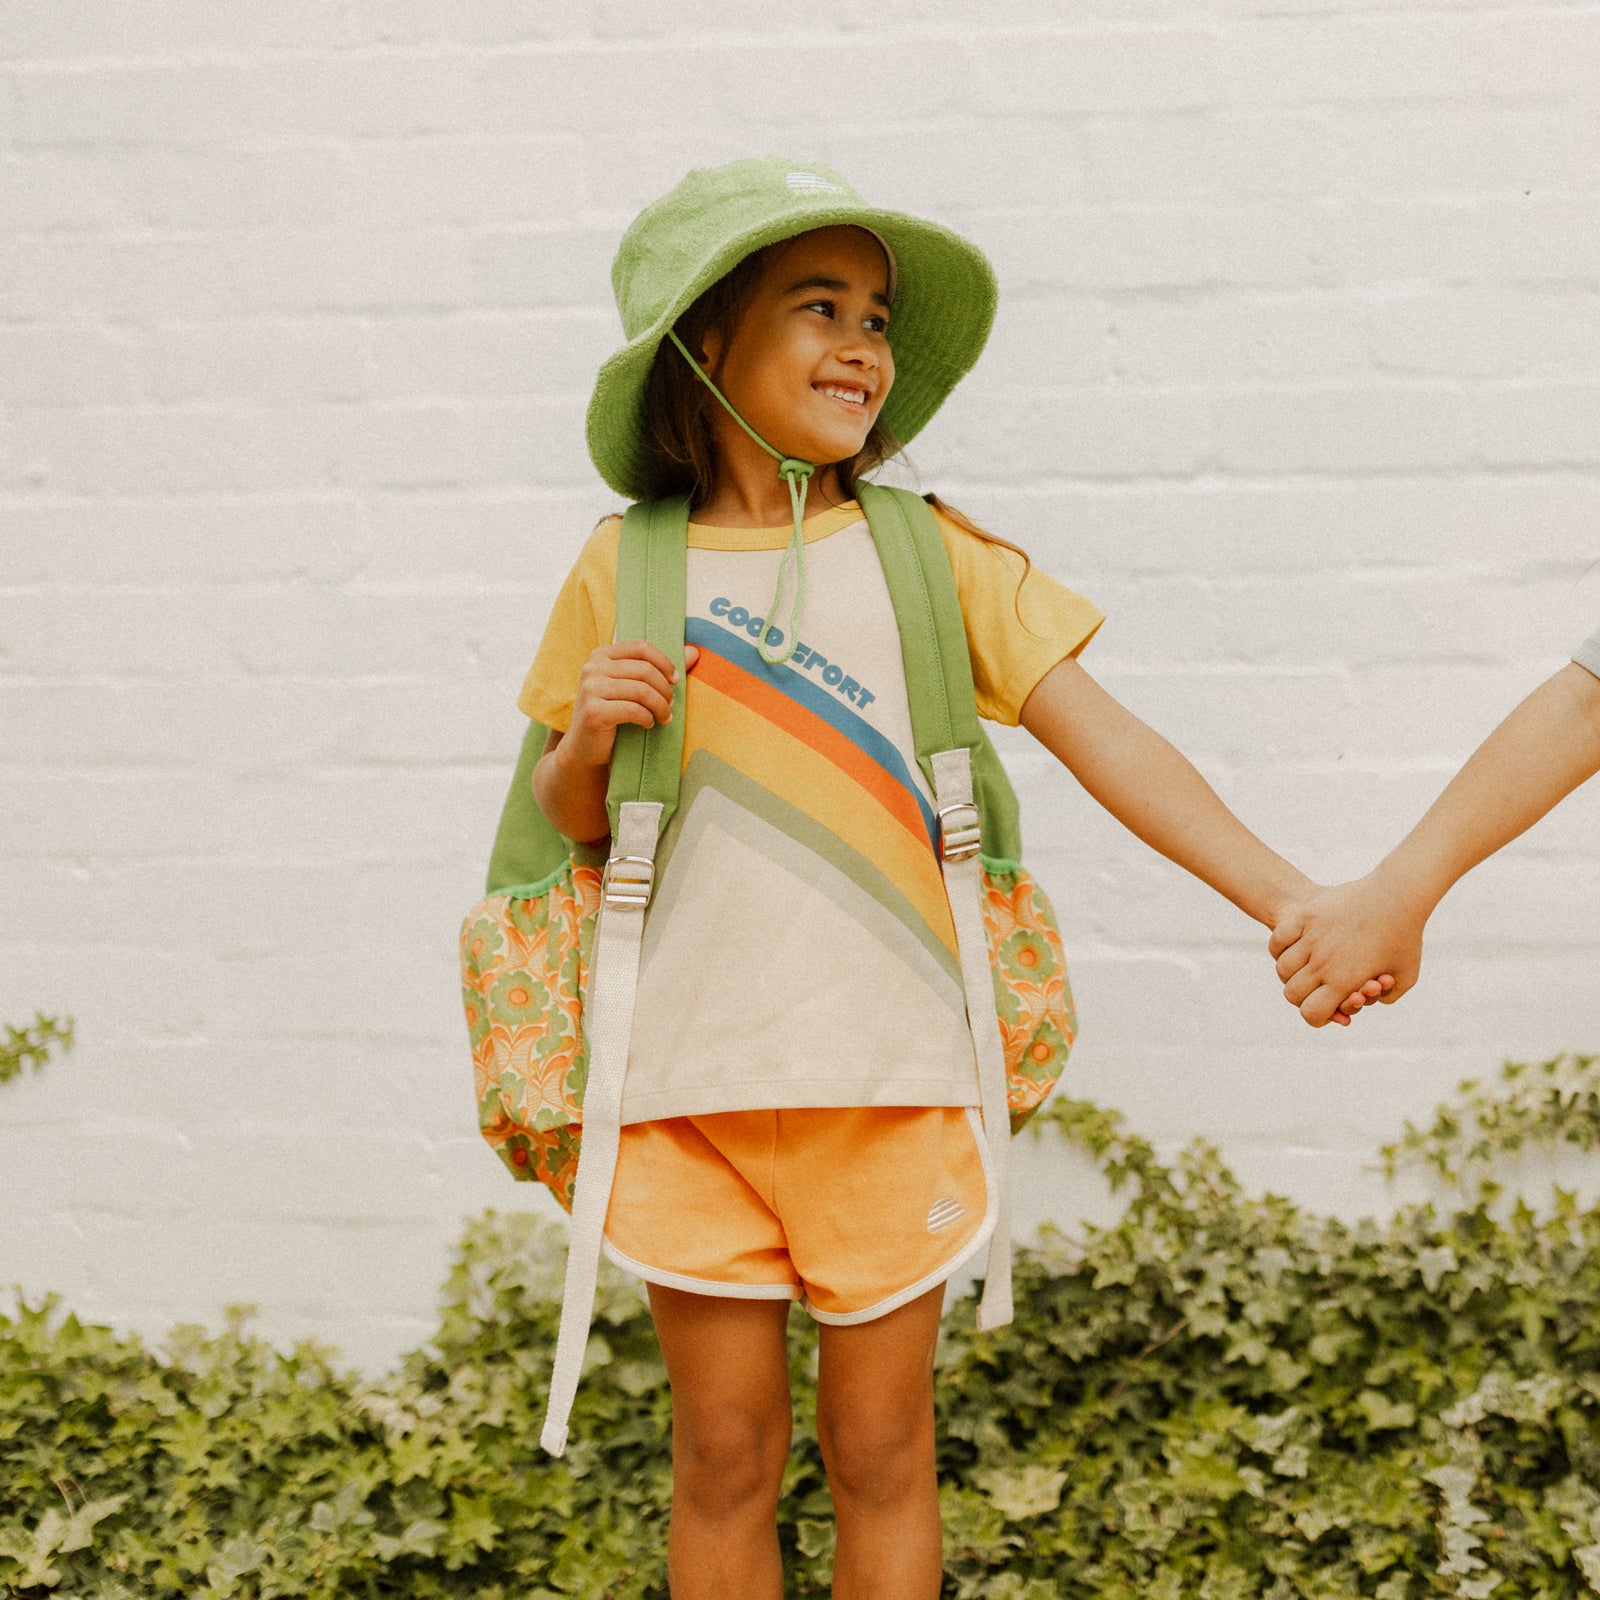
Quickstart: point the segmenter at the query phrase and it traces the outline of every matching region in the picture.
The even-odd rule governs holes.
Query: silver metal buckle
[[[941,808],[937,813],[941,832],[941,855],[944,862],[956,862],[969,859],[979,853],[981,846],[981,821],[977,806],[971,802],[962,802]]]
[[[619,910],[644,910],[649,903],[653,889],[654,863],[650,858],[633,856],[613,856],[607,860],[602,879],[601,897],[604,907]]]

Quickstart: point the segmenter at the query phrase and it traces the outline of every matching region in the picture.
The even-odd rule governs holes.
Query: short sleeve
[[[1017,725],[1023,704],[1042,678],[1061,661],[1077,654],[1105,620],[1098,607],[1027,562],[1019,551],[972,533],[936,510],[936,516],[949,554],[965,620],[979,715],[1002,724]]]
[[[595,648],[612,640],[615,629],[616,577],[622,519],[614,517],[604,520],[589,538],[561,588],[518,699],[518,707],[532,720],[563,733],[570,727],[578,679],[586,658]]]
[[[1600,629],[1597,629],[1574,653],[1572,660],[1600,678]]]

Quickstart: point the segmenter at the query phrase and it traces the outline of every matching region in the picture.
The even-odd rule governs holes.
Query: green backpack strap
[[[979,721],[963,616],[947,551],[930,506],[909,492],[862,484],[858,491],[883,567],[899,627],[918,760],[933,789],[941,825],[938,853],[955,934],[973,1048],[984,1136],[995,1187],[995,1216],[977,1317],[979,1329],[1004,1327],[1013,1317],[1010,1229],[1010,1129],[1004,1049],[996,1012],[997,997],[984,915],[984,870],[1015,865],[1019,851],[1017,801]]]
[[[663,650],[678,674],[673,688],[672,721],[647,728],[627,723],[617,729],[607,796],[608,812],[615,835],[623,802],[652,801],[662,804],[660,828],[664,831],[678,802],[685,723],[684,627],[686,603],[688,496],[679,496],[632,506],[624,516],[618,555],[616,639],[645,640]]]
[[[962,747],[971,750],[973,792],[981,817],[983,855],[995,863],[1016,864],[1021,852],[1019,809],[1015,794],[979,718],[963,616],[948,553],[932,508],[919,496],[906,490],[861,482],[856,490],[875,542],[898,624],[918,762],[931,788],[937,788],[931,759],[939,752]]]
[[[608,813],[615,832],[621,803],[631,800],[660,801],[663,830],[677,805],[684,728],[684,667],[683,648],[688,500],[681,497],[631,507],[624,517],[618,557],[616,639],[649,639],[665,652],[679,673],[674,689],[672,722],[649,729],[629,724],[618,729],[607,796]],[[495,894],[517,889],[539,890],[566,865],[574,846],[546,819],[532,793],[531,775],[548,739],[548,727],[531,721],[524,735],[513,779],[501,814],[489,863],[485,892]]]
[[[631,507],[624,519],[618,558],[616,638],[645,639],[658,646],[677,669],[671,721],[648,728],[627,725],[617,728],[607,799],[612,841],[602,880],[583,1006],[583,1029],[590,1047],[584,1088],[582,1150],[574,1183],[568,1253],[560,1318],[541,1442],[550,1454],[562,1455],[593,1314],[603,1236],[620,1143],[623,1094],[636,1007],[645,915],[653,894],[657,845],[678,800],[685,717],[684,652],[687,498]]]

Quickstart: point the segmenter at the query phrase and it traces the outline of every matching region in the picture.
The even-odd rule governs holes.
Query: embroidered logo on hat
[[[959,1219],[965,1212],[965,1207],[958,1201],[951,1197],[942,1197],[935,1200],[930,1207],[927,1224],[927,1231],[933,1232]]]
[[[808,171],[791,171],[786,178],[786,185],[792,192],[803,193],[830,192],[841,193],[845,192],[841,185]]]

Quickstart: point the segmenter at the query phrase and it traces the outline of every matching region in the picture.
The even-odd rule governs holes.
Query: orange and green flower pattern
[[[589,1062],[581,1009],[599,906],[600,872],[587,864],[573,864],[540,895],[496,894],[483,899],[466,915],[461,934],[463,997],[473,1055],[480,1128],[515,1177],[543,1182],[567,1210],[571,1209],[581,1137],[582,1097]],[[1005,1059],[1011,1128],[1014,1133],[1037,1110],[1059,1077],[1077,1031],[1058,926],[1050,902],[1026,870],[983,873],[983,911]]]
[[[589,1056],[582,1026],[582,1002],[599,903],[600,873],[588,864],[574,864],[539,895],[497,894],[478,902],[464,920],[461,937],[463,998],[472,1046],[480,1128],[516,1177],[542,1181],[570,1211],[578,1157],[583,1089]]]
[[[1011,1128],[1014,1134],[1040,1106],[1060,1076],[1078,1029],[1058,926],[1048,898],[1023,868],[1002,872],[983,871],[983,912],[1005,1060]]]

